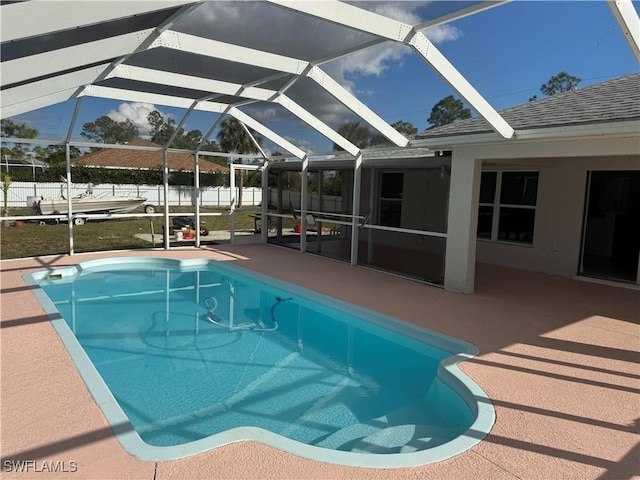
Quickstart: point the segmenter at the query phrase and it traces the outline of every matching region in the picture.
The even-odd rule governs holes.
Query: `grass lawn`
[[[150,242],[137,238],[136,234],[151,233],[151,219],[153,223],[155,235],[162,237],[163,217],[153,218],[144,218],[101,220],[91,220],[81,226],[74,226],[74,251],[79,252],[147,248],[151,246]],[[6,259],[59,254],[67,254],[69,250],[69,228],[67,223],[41,225],[37,222],[24,222],[23,227],[9,226],[0,221],[0,259]],[[236,230],[254,229],[254,218],[249,215],[260,211],[260,207],[252,207],[244,210],[236,212]],[[230,216],[201,217],[201,220],[210,231],[223,230],[228,231],[230,227]],[[202,206],[201,213],[229,212],[227,210]],[[188,213],[191,207],[171,207],[171,213]],[[11,215],[29,215],[29,209],[11,209]],[[140,209],[131,213],[143,213]],[[162,209],[156,211],[161,214]]]

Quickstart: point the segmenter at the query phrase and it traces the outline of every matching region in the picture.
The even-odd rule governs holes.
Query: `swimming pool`
[[[239,440],[256,440],[306,458],[338,464],[384,468],[414,466],[448,458],[475,445],[489,432],[495,417],[490,401],[481,389],[454,365],[478,352],[474,346],[220,261],[204,259],[183,261],[158,258],[117,258],[85,262],[74,266],[25,275],[78,368],[93,397],[103,411],[124,448],[139,459],[166,460],[187,456]]]

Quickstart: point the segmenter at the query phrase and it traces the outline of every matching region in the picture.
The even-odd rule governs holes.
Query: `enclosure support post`
[[[358,219],[360,207],[360,198],[361,182],[363,157],[362,152],[359,151],[355,159],[354,168],[353,198],[352,223],[351,254],[351,265],[354,266],[358,264],[358,251],[359,229],[359,219]]]
[[[306,253],[306,245],[307,227],[306,216],[308,208],[308,197],[307,193],[308,189],[308,174],[309,160],[308,155],[305,154],[303,158],[302,165],[301,192],[301,211],[300,220],[301,224],[300,235],[300,253]]]
[[[235,244],[235,215],[236,201],[237,195],[236,188],[235,175],[236,171],[235,164],[230,160],[229,164],[230,168],[230,244],[233,245]]]
[[[323,171],[320,167],[318,174],[318,181],[319,211],[324,211],[323,192]],[[321,254],[322,248],[322,222],[316,221],[317,234],[316,239],[316,252]]]
[[[66,172],[67,205],[68,210],[67,213],[68,224],[69,244],[69,254],[74,256],[74,242],[73,227],[72,214],[71,189],[71,175],[70,152],[70,145],[68,141],[65,144]]]
[[[194,157],[194,181],[193,185],[194,191],[192,198],[195,203],[195,247],[199,248],[201,244],[200,231],[200,190],[199,167],[199,154],[196,150]]]
[[[375,168],[370,168],[369,199],[369,208],[371,212],[371,219],[378,218],[374,215],[377,215],[377,206],[374,206],[375,198],[374,190],[376,178],[376,173],[377,173]],[[367,242],[368,246],[367,251],[367,261],[370,266],[373,262],[373,252],[374,248],[373,239],[373,229],[369,228],[367,231]]]
[[[269,186],[268,184],[269,174],[268,170],[269,166],[269,162],[265,159],[262,170],[261,175],[262,196],[261,209],[261,243],[268,243],[269,224],[270,224],[268,216],[269,196]]]
[[[163,159],[163,186],[164,200],[163,204],[164,210],[164,249],[167,250],[170,248],[169,233],[169,222],[168,183],[168,153],[166,147],[162,149]]]
[[[284,174],[282,170],[277,170],[277,213],[281,214],[284,210],[283,201],[283,174]],[[282,242],[282,234],[283,224],[282,217],[277,217],[276,221],[277,231],[277,242],[280,243]],[[289,190],[288,194],[289,200],[291,197],[291,193]]]
[[[78,98],[76,102],[65,140],[65,155],[66,167],[67,197],[68,217],[69,239],[69,247],[70,255],[74,255],[74,248],[73,225],[72,214],[71,189],[71,185],[72,177],[71,179],[70,148],[70,141],[72,135],[82,102],[82,98]]]

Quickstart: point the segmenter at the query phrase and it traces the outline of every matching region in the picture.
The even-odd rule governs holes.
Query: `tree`
[[[241,154],[237,163],[243,163],[241,155],[249,153],[258,153],[259,150],[245,130],[240,121],[234,118],[227,118],[222,121],[217,137],[220,145],[223,150],[233,153]],[[242,191],[244,187],[244,170],[240,169],[238,187],[239,189],[237,207],[242,207]],[[253,136],[260,146],[263,140],[261,136],[252,132]]]
[[[9,216],[8,203],[8,194],[9,188],[12,182],[10,175],[7,173],[3,172],[0,174],[1,178],[1,183],[0,187],[3,192],[3,207],[2,216]]]
[[[453,95],[449,95],[438,102],[432,109],[428,122],[432,126],[429,128],[450,124],[459,120],[463,120],[471,117],[471,109],[465,108],[462,101],[453,97]]]
[[[360,149],[368,147],[371,143],[372,134],[369,128],[357,121],[347,121],[340,125],[336,133],[338,133]],[[337,151],[344,150],[340,146],[334,143],[333,150]]]
[[[323,195],[337,196],[341,197],[343,193],[343,178],[342,171],[336,171],[334,175],[328,175],[323,177]]]
[[[400,120],[390,125],[400,133],[406,136],[413,135],[417,133],[417,129],[412,123]]]
[[[125,144],[137,137],[139,132],[138,128],[130,119],[120,122],[116,121],[105,115],[100,117],[93,122],[88,122],[83,125],[81,135],[89,140],[109,144]]]
[[[27,139],[34,138],[38,135],[38,131],[33,128],[27,127],[25,123],[17,123],[9,119],[1,119],[1,127],[0,136],[4,137],[25,138]],[[18,143],[14,144],[13,148],[6,147],[6,143],[3,142],[2,151],[2,155],[8,155],[17,157],[21,157],[25,154],[26,150],[23,145],[24,144]]]
[[[39,132],[33,128],[27,127],[25,123],[17,123],[9,119],[1,119],[1,136],[4,137],[27,138],[35,138]]]
[[[47,156],[43,159],[51,166],[57,166],[66,164],[66,149],[64,145],[48,145],[45,151]],[[80,150],[74,146],[70,146],[70,158],[78,158],[81,154]]]
[[[146,117],[151,127],[151,141],[160,145],[166,145],[173,136],[174,138],[170,146],[177,148],[182,148],[193,149],[200,142],[202,135],[199,130],[195,130],[187,134],[182,127],[176,132],[176,127],[175,120],[171,118],[165,120],[159,111],[155,110]]]
[[[186,132],[182,127],[176,132],[176,127],[175,120],[170,118],[165,120],[159,111],[155,110],[146,117],[151,127],[151,141],[164,146],[175,133],[175,137],[171,143],[171,147],[192,150],[196,148],[203,140],[203,136],[201,131],[196,129]],[[201,150],[208,151],[220,151],[218,144],[214,141],[207,141],[203,143]],[[221,162],[213,160],[217,163]],[[226,165],[226,161],[222,164]]]
[[[581,79],[566,73],[563,71],[552,77],[544,84],[539,88],[542,94],[549,96],[569,91],[576,89]]]
[[[147,115],[147,120],[151,127],[151,141],[158,144],[164,144],[170,137],[174,127],[172,127],[172,120],[166,122],[160,112],[155,110]],[[171,133],[168,133],[170,129]]]

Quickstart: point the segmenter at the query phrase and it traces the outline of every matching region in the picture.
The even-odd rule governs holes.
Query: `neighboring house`
[[[349,224],[353,208],[354,174],[353,157],[341,152],[332,159],[310,160],[307,208],[312,214],[311,235],[304,239],[283,226],[283,220],[276,220],[276,235],[268,238],[269,242],[406,275],[466,293],[474,292],[475,261],[569,277],[580,276],[637,284],[640,247],[640,74],[634,74],[503,110],[499,113],[517,132],[509,141],[496,134],[482,118],[474,118],[422,132],[412,142],[412,148],[371,148],[363,151],[358,211],[366,224],[354,232]],[[282,215],[300,208],[300,162],[270,163],[269,206]],[[357,234],[357,258],[353,254],[351,238]]]
[[[629,75],[503,110],[498,113],[516,130],[515,138],[508,140],[501,139],[482,118],[475,118],[428,130],[419,135],[412,144],[451,152],[451,185],[448,216],[445,286],[453,290],[473,292],[475,261],[570,277],[577,276],[592,277],[635,284],[639,284],[640,222],[640,73]]]
[[[81,165],[89,167],[99,167],[113,169],[163,169],[163,156],[161,150],[151,151],[112,148],[90,153],[72,160],[72,165]],[[194,171],[194,158],[191,154],[175,152],[168,152],[168,159],[169,171]],[[229,168],[200,157],[199,168],[201,173],[229,173]],[[160,148],[161,146],[150,141],[138,138],[132,141],[127,145],[147,147]]]

